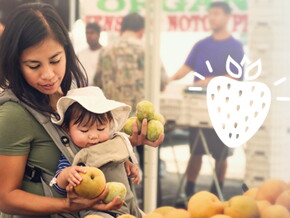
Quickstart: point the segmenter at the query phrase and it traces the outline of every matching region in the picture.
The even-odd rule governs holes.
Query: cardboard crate
[[[257,187],[266,180],[275,178],[276,179],[280,179],[284,181],[289,181],[290,179],[290,178],[289,174],[286,174],[284,170],[278,170],[272,171],[268,170],[246,169],[245,174],[245,183],[250,187]]]
[[[258,172],[246,171],[245,174],[245,181],[244,179],[245,185],[246,183],[249,188],[251,188],[257,187],[261,184],[266,180],[270,178],[270,176],[268,172]]]

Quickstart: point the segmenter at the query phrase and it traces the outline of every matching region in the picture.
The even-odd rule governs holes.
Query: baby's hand
[[[65,168],[66,172],[65,172],[66,174],[67,182],[73,186],[75,187],[76,186],[82,181],[82,178],[79,173],[86,173],[85,168],[80,166],[73,166]]]
[[[133,178],[132,183],[133,184],[139,184],[141,179],[140,176],[140,174],[138,166],[129,161],[127,161],[126,160],[125,165],[126,172],[129,178]]]

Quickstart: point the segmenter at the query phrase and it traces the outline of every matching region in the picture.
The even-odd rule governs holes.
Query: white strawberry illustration
[[[229,147],[237,147],[242,145],[246,142],[256,133],[263,123],[269,111],[271,100],[271,93],[269,88],[264,83],[256,82],[247,82],[239,81],[223,76],[219,76],[210,81],[207,88],[207,105],[210,118],[214,129],[219,137],[223,142],[223,143]]]

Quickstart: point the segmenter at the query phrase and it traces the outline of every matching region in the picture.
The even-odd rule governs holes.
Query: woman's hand
[[[147,121],[145,118],[142,123],[142,126],[141,133],[139,136],[137,122],[135,121],[133,125],[133,131],[132,136],[129,137],[130,143],[131,141],[132,146],[136,146],[145,145],[145,144],[153,147],[158,147],[163,142],[164,138],[164,134],[161,134],[157,140],[153,142],[146,139],[147,129]]]
[[[73,212],[91,208],[92,207],[96,204],[101,204],[102,200],[104,200],[106,196],[107,196],[109,191],[107,187],[105,189],[98,197],[91,199],[84,198],[75,193],[74,188],[70,183],[66,188],[67,194],[66,203],[69,210],[69,212]]]
[[[118,196],[114,198],[113,201],[107,204],[102,203],[96,204],[90,209],[102,211],[115,210],[119,209],[123,206],[124,202],[120,203],[119,204],[120,196],[119,198]]]
[[[127,160],[125,163],[125,167],[127,175],[129,178],[133,178],[132,183],[133,184],[139,184],[141,180],[140,175],[139,167],[131,162],[132,161]]]
[[[66,188],[67,194],[66,203],[69,210],[69,212],[73,212],[82,210],[87,209],[103,210],[106,211],[106,210],[119,209],[123,204],[124,203],[119,204],[118,202],[120,197],[116,197],[113,201],[108,204],[104,204],[102,201],[105,199],[108,194],[109,191],[107,187],[105,189],[98,197],[91,199],[89,199],[81,197],[75,193],[73,186],[70,183]]]

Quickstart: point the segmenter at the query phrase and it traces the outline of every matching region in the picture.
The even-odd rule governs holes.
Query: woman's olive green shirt
[[[53,176],[57,169],[58,162],[61,153],[51,138],[45,130],[32,115],[27,110],[17,103],[13,102],[7,102],[0,106],[0,155],[18,156],[24,155],[28,155],[28,164],[39,168],[48,174]],[[39,195],[44,195],[42,184],[29,181],[23,178],[21,189],[28,192]],[[58,193],[52,188],[53,193],[55,197],[64,197]]]

